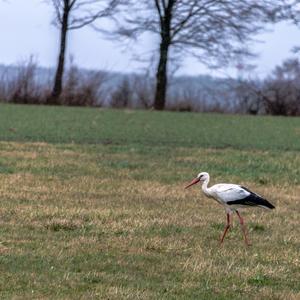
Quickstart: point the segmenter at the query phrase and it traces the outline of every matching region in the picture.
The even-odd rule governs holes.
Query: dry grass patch
[[[149,151],[111,146],[91,146],[0,143],[0,155],[9,161],[10,172],[0,173],[0,233],[1,237],[0,256],[3,277],[0,281],[0,288],[4,298],[24,297],[29,299],[32,292],[37,298],[62,299],[92,298],[129,299],[297,299],[300,290],[299,265],[300,230],[299,223],[299,185],[287,185],[288,178],[283,172],[284,184],[272,177],[269,183],[260,184],[254,180],[234,175],[240,181],[270,199],[276,206],[276,211],[250,210],[244,212],[253,246],[248,248],[244,246],[237,218],[223,246],[219,248],[218,241],[225,222],[224,210],[218,204],[204,197],[197,188],[186,191],[182,188],[193,175],[190,171],[196,169],[192,157],[203,150],[173,150],[169,161],[161,158],[161,151]],[[219,168],[214,181],[227,178],[228,173],[222,171],[221,163],[225,156],[231,161],[239,155],[234,150],[204,150],[209,158],[206,168],[215,164]],[[184,156],[190,159],[182,162]]]

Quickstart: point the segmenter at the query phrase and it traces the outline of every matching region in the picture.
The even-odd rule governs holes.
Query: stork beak
[[[191,183],[186,186],[185,189],[186,189],[193,185],[198,183],[200,180],[199,178],[194,178],[196,179],[193,179]]]

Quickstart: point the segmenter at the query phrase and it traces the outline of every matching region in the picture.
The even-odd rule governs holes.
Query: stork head
[[[203,182],[209,180],[209,174],[206,172],[200,172],[197,176],[197,177],[192,180],[185,188],[185,189],[190,187],[191,186],[200,182]]]

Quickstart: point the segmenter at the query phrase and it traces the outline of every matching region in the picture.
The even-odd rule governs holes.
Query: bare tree
[[[242,56],[246,56],[250,55],[249,46],[251,41],[250,37],[262,30],[266,21],[274,20],[275,15],[280,6],[281,1],[264,0],[266,1],[246,0],[235,1],[229,0],[142,0],[140,1],[131,1],[128,7],[127,13],[124,13],[124,19],[118,23],[117,33],[129,38],[136,38],[145,32],[150,32],[159,36],[159,56],[156,73],[156,86],[154,104],[154,108],[158,110],[164,109],[165,105],[168,80],[168,61],[171,54],[184,52],[195,56],[203,63],[209,66],[218,66],[226,64]]]
[[[154,79],[148,71],[147,70],[144,74],[134,75],[133,76],[133,89],[135,97],[135,106],[140,108],[149,109],[152,105],[152,101],[154,86]]]
[[[279,16],[281,19],[290,21],[293,24],[300,28],[300,4],[299,0],[283,0],[285,5],[284,4],[284,8],[281,10],[281,14]],[[300,48],[299,44],[297,45],[295,45],[293,49],[292,48],[293,52],[299,54],[300,52]]]
[[[239,82],[235,89],[236,95],[239,99],[240,108],[242,112],[255,114],[262,113],[273,115],[294,116],[300,115],[300,60],[292,58],[286,60],[279,66],[277,66],[267,78],[263,80],[255,79],[257,80],[250,80],[250,79]]]
[[[243,79],[241,78],[235,81],[230,85],[236,99],[235,108],[235,113],[244,113],[249,114],[256,115],[264,111],[264,104],[262,90],[263,82],[258,78],[253,79],[251,78]]]
[[[27,60],[22,61],[17,65],[15,75],[8,79],[8,90],[9,92],[7,101],[14,103],[27,104],[42,104],[44,100],[45,93],[42,85],[37,79],[38,66],[36,61],[34,57],[30,56]]]
[[[71,57],[69,65],[65,73],[65,80],[64,87],[61,95],[60,100],[63,105],[74,106],[101,106],[104,104],[107,93],[105,88],[105,84],[108,79],[108,73],[100,71],[84,70],[80,70],[76,65],[72,57]]]
[[[54,24],[60,29],[60,40],[59,53],[55,75],[54,84],[51,95],[48,100],[48,104],[59,104],[59,98],[61,94],[63,85],[63,79],[65,60],[65,55],[67,43],[67,37],[69,30],[74,30],[79,29],[94,22],[100,18],[111,16],[120,1],[116,0],[49,0],[53,6],[55,11],[55,17]]]
[[[128,77],[124,77],[121,82],[117,87],[111,94],[111,96],[110,105],[115,108],[122,108],[127,107],[131,104],[133,95],[133,92],[131,84]]]
[[[282,0],[283,4],[282,8],[279,13],[277,17],[283,20],[289,20],[296,25],[300,26],[300,4],[298,0]]]
[[[262,92],[266,113],[274,115],[278,115],[293,116],[300,115],[300,63],[298,59],[289,59],[285,61],[281,66],[277,66],[270,76],[265,80]]]

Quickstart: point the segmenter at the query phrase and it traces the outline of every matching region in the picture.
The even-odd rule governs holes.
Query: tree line
[[[157,36],[156,64],[154,80],[153,95],[150,106],[157,110],[163,110],[166,106],[167,91],[169,83],[170,65],[174,58],[178,64],[183,57],[192,55],[205,65],[212,68],[222,67],[236,64],[242,60],[250,58],[254,55],[251,50],[255,36],[265,30],[268,24],[272,24],[284,20],[289,20],[298,25],[300,15],[299,5],[296,0],[266,0],[262,1],[250,0],[145,0],[138,1],[129,0],[46,0],[54,9],[54,23],[57,27],[60,34],[59,51],[52,88],[45,100],[45,104],[63,104],[62,97],[66,79],[65,72],[65,60],[69,32],[86,26],[91,26],[102,34],[121,41],[128,39],[132,39],[138,42],[140,37],[147,32]],[[99,27],[97,20],[106,18],[110,23],[110,30]],[[257,87],[252,86],[252,94],[247,90],[251,95],[255,94],[265,97],[263,93],[259,92]],[[241,92],[250,87],[249,82],[240,87]],[[124,96],[119,92],[119,97]],[[98,81],[94,79],[94,84]]]
[[[293,58],[285,61],[264,78],[241,76],[237,78],[218,78],[205,75],[199,76],[181,76],[171,77],[165,106],[165,110],[183,111],[252,114],[262,114],[296,116],[300,116],[300,60]],[[64,85],[59,100],[59,104],[71,106],[85,106],[141,109],[152,109],[156,82],[154,77],[149,73],[129,74],[113,73],[102,71],[80,69],[71,61],[65,71],[64,78]],[[46,104],[51,91],[49,88],[55,74],[52,69],[44,69],[39,67],[33,57],[15,66],[0,66],[0,98],[3,102],[25,104]]]

